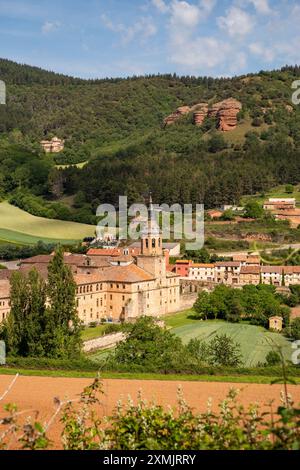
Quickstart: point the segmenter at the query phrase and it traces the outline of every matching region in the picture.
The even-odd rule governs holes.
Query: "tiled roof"
[[[122,266],[114,267],[106,269],[103,273],[104,276],[108,282],[117,282],[132,283],[150,281],[155,279],[154,277],[145,271],[134,264],[127,266]]]
[[[216,265],[216,267],[240,267],[240,263],[238,262],[217,262]]]
[[[0,281],[3,280],[9,280],[14,272],[17,272],[18,270],[0,269]]]
[[[10,284],[8,280],[1,280],[0,283],[0,297],[1,299],[5,299],[9,298],[10,292]]]
[[[284,272],[287,274],[300,274],[300,266],[285,266],[284,268]]]
[[[85,274],[78,274],[74,275],[74,279],[77,285],[91,284],[96,283],[101,283],[105,282],[105,277],[102,272],[101,273],[89,274],[91,275]]]
[[[212,268],[212,269],[216,266],[213,264],[206,264],[196,263],[192,265],[191,268]]]
[[[19,271],[23,274],[27,275],[32,269],[36,269],[42,278],[45,280],[48,278],[48,265],[43,263],[38,263],[34,264],[27,264],[21,265],[20,269]]]
[[[273,273],[282,274],[284,269],[284,266],[262,266],[261,268],[261,272],[264,273]]]
[[[260,274],[261,270],[260,266],[242,266],[241,269],[241,274]]]
[[[232,256],[233,262],[246,262],[248,260],[248,256],[246,255],[234,255]]]
[[[122,254],[122,250],[119,248],[111,248],[107,249],[92,249],[88,250],[87,255],[90,256],[108,256],[106,257],[115,256],[119,256]]]
[[[133,262],[134,260],[134,258],[130,255],[122,255],[117,257],[113,257],[109,260],[112,262]]]
[[[29,264],[49,264],[49,262],[53,259],[53,255],[39,255],[34,257],[22,260],[20,264],[22,265]],[[67,254],[64,254],[64,262],[69,265],[78,265],[83,264],[86,260],[86,256],[84,255],[72,254],[65,253]]]

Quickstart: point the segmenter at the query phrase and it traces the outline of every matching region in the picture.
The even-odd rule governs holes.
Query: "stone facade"
[[[6,318],[10,310],[10,284],[8,280],[0,280],[0,324]]]
[[[155,317],[159,317],[170,313],[179,311],[181,306],[179,276],[166,270],[168,259],[163,248],[161,233],[156,227],[149,225],[143,234],[141,242],[141,247],[136,256],[125,254],[118,256],[103,256],[103,249],[99,257],[96,250],[91,251],[89,256],[65,254],[64,261],[72,270],[77,287],[76,294],[77,309],[79,317],[85,325],[103,320],[114,321],[132,321],[144,315]],[[46,281],[47,278],[47,267],[52,258],[51,256],[39,256],[22,261],[20,269],[24,274],[28,273],[32,268],[36,268]],[[3,308],[2,321],[9,311],[7,304],[9,300],[9,289],[6,297],[0,293],[0,316],[2,303]]]
[[[278,316],[274,316],[269,319],[269,329],[274,331],[281,332],[283,328],[283,318]]]
[[[46,153],[58,153],[64,150],[64,140],[54,137],[53,139],[49,141],[45,140],[41,141],[41,145]]]

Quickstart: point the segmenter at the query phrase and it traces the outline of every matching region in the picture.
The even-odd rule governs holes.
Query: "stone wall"
[[[123,333],[119,332],[114,334],[104,336],[99,338],[84,342],[84,344],[83,348],[84,352],[91,352],[97,350],[103,349],[112,348],[125,339],[125,335]]]

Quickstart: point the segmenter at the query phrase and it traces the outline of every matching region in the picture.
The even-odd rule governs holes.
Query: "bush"
[[[26,369],[33,370],[54,370],[77,371],[96,371],[99,369],[96,363],[85,357],[80,358],[75,360],[63,359],[41,358],[33,358],[13,357],[7,356],[7,367]]]
[[[266,358],[266,362],[267,366],[273,366],[277,365],[281,363],[281,358],[279,353],[275,351],[271,351],[267,354]]]

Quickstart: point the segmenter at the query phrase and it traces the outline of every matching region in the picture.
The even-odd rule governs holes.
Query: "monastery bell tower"
[[[153,207],[152,198],[150,195],[150,217],[148,221],[141,232],[141,255],[137,257],[137,265],[152,274],[157,278],[166,277],[166,263],[163,251],[162,234],[159,225],[156,220],[154,208]]]
[[[147,256],[162,256],[163,252],[162,239],[161,233],[159,225],[156,220],[154,209],[153,207],[152,196],[150,196],[150,217],[148,221],[141,232],[141,251],[142,255]]]

